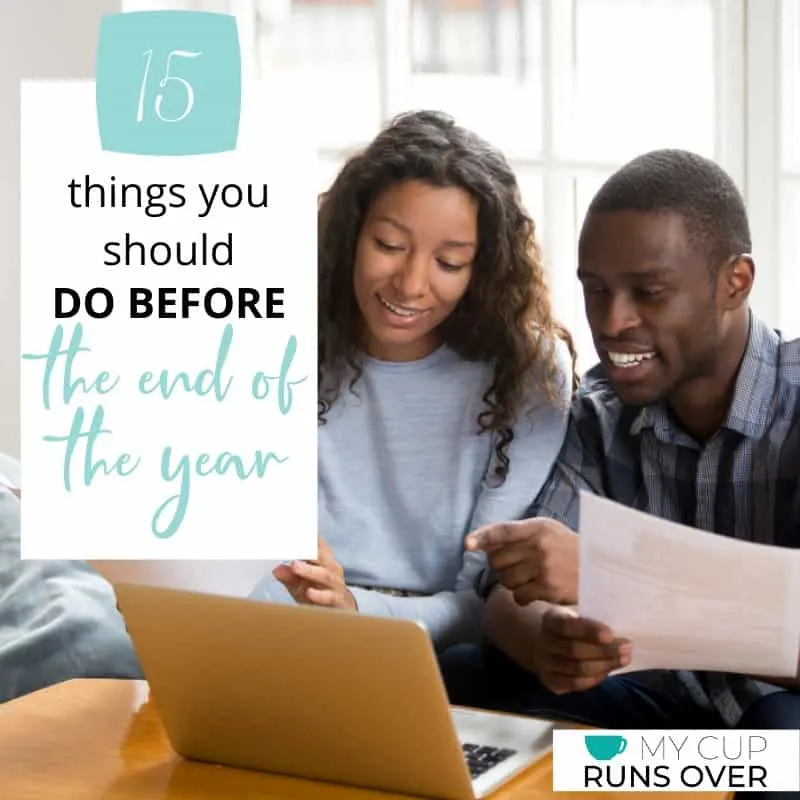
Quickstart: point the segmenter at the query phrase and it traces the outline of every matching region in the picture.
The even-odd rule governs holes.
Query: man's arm
[[[580,491],[602,494],[603,479],[602,438],[596,417],[583,406],[579,398],[574,403],[561,451],[547,481],[528,510],[527,518],[543,517],[554,520],[574,532],[578,531]],[[541,628],[541,618],[552,604],[542,601],[520,606],[510,590],[500,584],[496,575],[490,570],[484,581],[483,593],[487,600],[485,627],[487,640],[523,668],[536,672],[537,641]]]
[[[487,607],[487,616],[497,614],[497,618],[492,620],[495,637],[489,641],[500,642],[509,658],[523,668],[537,675],[546,688],[557,695],[590,689],[602,682],[612,672],[631,663],[631,643],[618,639],[607,625],[594,621],[580,618],[573,607],[558,606],[537,601],[521,609],[500,586],[489,600],[492,610]]]
[[[519,666],[533,673],[538,673],[538,664],[536,657],[543,613],[550,607],[549,603],[538,601],[522,607],[516,603],[511,592],[501,585],[497,585],[492,591],[486,603],[485,620],[486,638],[489,643],[500,650]]]

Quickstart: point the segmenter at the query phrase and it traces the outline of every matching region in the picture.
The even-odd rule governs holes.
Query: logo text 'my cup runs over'
[[[553,758],[553,790],[561,791],[800,791],[800,731],[666,730],[583,731],[575,730],[555,731]]]

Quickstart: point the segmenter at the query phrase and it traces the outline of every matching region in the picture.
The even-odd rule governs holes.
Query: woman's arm
[[[412,620],[421,624],[426,628],[437,651],[441,651],[458,642],[477,641],[483,634],[483,602],[477,592],[478,582],[486,566],[484,555],[467,553],[454,590],[441,592],[425,597],[406,597],[389,595],[375,590],[353,587],[349,588],[357,604],[359,613]]]
[[[514,438],[509,447],[509,471],[503,483],[493,488],[487,481],[476,504],[470,524],[470,531],[497,521],[524,518],[527,510],[546,482],[560,451],[566,431],[571,395],[571,359],[567,346],[559,340],[556,345],[561,385],[560,403],[552,405],[539,396],[541,389],[534,386],[535,395],[527,399],[536,410],[520,417],[515,427]],[[478,592],[478,585],[488,565],[483,553],[464,553],[464,564],[454,591],[439,593],[429,598],[396,597],[369,590],[351,588],[360,612],[413,619],[426,626],[438,650],[458,642],[479,640],[484,634],[484,602]]]

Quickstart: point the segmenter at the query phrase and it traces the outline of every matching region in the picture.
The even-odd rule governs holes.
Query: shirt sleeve
[[[496,486],[488,474],[471,518],[470,531],[495,522],[524,517],[532,501],[543,487],[560,451],[567,427],[571,390],[571,358],[566,345],[559,341],[556,347],[560,382],[560,402],[552,404],[537,396],[533,413],[520,415],[514,429],[514,437],[508,448],[509,470],[505,480]],[[488,565],[484,553],[465,553],[463,565],[454,590],[422,598],[392,596],[365,589],[351,588],[361,613],[412,619],[422,624],[428,631],[438,651],[458,642],[477,641],[483,636],[483,600],[480,589],[488,572]]]
[[[486,566],[485,559],[482,554],[465,553],[464,565],[459,574],[455,589],[424,597],[408,597],[388,595],[379,591],[360,588],[350,588],[361,614],[405,619],[414,621],[423,626],[431,638],[436,650],[440,652],[452,645],[461,642],[478,640],[482,633],[483,602],[477,592],[478,582]]]
[[[576,532],[579,526],[579,497],[581,491],[603,496],[603,457],[602,438],[596,415],[579,395],[574,402],[562,448],[548,478],[528,510],[527,517],[545,517],[555,519]]]
[[[544,517],[556,520],[577,533],[579,528],[579,499],[581,491],[604,496],[604,475],[603,438],[599,419],[593,407],[584,394],[579,390],[572,404],[562,445],[549,473],[532,502],[522,516],[526,518]],[[485,600],[498,582],[494,572],[488,567],[481,576],[478,593]]]

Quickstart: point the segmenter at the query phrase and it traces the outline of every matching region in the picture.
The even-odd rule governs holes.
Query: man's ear
[[[755,265],[752,257],[748,254],[742,254],[732,258],[722,267],[719,278],[720,292],[724,306],[729,310],[733,310],[742,306],[747,300],[751,292],[755,276]]]

